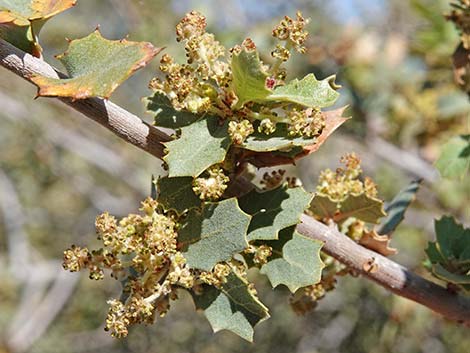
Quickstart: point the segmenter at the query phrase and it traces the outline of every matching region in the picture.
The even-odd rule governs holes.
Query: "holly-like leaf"
[[[272,93],[266,86],[266,81],[268,75],[263,68],[256,49],[247,49],[246,47],[242,47],[239,53],[234,52],[232,55],[231,64],[233,79],[233,88],[238,98],[238,100],[235,106],[236,109],[240,108],[246,103],[252,101],[254,102],[263,100]]]
[[[315,284],[320,281],[322,270],[325,266],[320,257],[320,251],[323,243],[319,241],[305,237],[295,231],[295,227],[290,227],[279,232],[279,240],[267,242],[273,249],[273,255],[266,264],[262,266],[260,273],[267,275],[273,288],[281,284],[287,286],[292,293],[296,292],[299,288]]]
[[[315,143],[316,138],[291,137],[289,136],[287,124],[281,123],[276,125],[276,131],[269,135],[264,134],[257,131],[249,136],[242,145],[243,148],[251,151],[260,152],[284,150],[290,149],[296,146],[307,146]]]
[[[316,194],[313,199],[311,204],[310,209],[315,215],[323,219],[325,218],[332,219],[335,215],[337,211],[338,207],[338,203],[332,200],[326,195]]]
[[[216,203],[205,203],[201,212],[194,209],[190,211],[185,223],[178,233],[178,241],[183,248],[183,252],[189,267],[209,271],[219,262],[228,260],[235,254],[240,252],[245,249],[248,245],[246,236],[251,217],[240,209],[236,198],[232,198]]]
[[[248,231],[248,240],[273,240],[278,239],[278,234],[280,230],[294,225],[299,223],[301,215],[308,207],[313,195],[305,191],[302,187],[288,188],[284,185],[275,189],[264,192],[260,192],[253,190],[239,200],[241,209],[253,216]]]
[[[458,178],[462,179],[466,176],[470,176],[470,135],[462,135],[453,138],[443,146],[441,154],[436,163],[436,166],[442,176],[448,178]]]
[[[201,206],[201,201],[198,196],[194,192],[192,187],[193,177],[178,177],[174,178],[164,177],[158,179],[157,186],[157,200],[168,210],[175,210],[179,215],[192,208],[197,208]]]
[[[429,267],[433,274],[437,277],[448,282],[458,285],[465,290],[470,291],[470,229],[466,229],[462,225],[457,223],[452,217],[445,217],[435,221],[436,242],[429,242],[426,253],[431,263]]]
[[[350,217],[354,217],[368,223],[378,223],[380,218],[386,216],[383,207],[383,201],[375,198],[370,197],[365,194],[361,194],[359,195],[349,195],[345,200],[341,202],[341,205],[337,213],[333,218],[334,222],[339,222],[346,219]]]
[[[153,96],[146,99],[148,111],[154,114],[155,122],[156,126],[164,127],[174,129],[180,128],[191,124],[200,119],[200,116],[191,113],[186,111],[179,111],[174,109],[170,101],[165,94],[159,92],[155,92]]]
[[[41,28],[46,21],[53,16],[68,9],[76,4],[76,0],[0,0],[0,37],[19,48],[40,58],[42,50],[37,40],[38,35]]]
[[[330,111],[322,112],[325,118],[325,126],[321,133],[318,137],[313,145],[305,146],[304,149],[304,155],[310,154],[317,151],[327,140],[331,134],[345,122],[351,118],[349,117],[342,117],[342,116],[347,106]],[[304,156],[303,155],[299,155],[296,159]]]
[[[407,187],[400,191],[390,203],[386,206],[385,211],[387,215],[378,228],[377,233],[380,234],[386,234],[390,235],[403,220],[405,213],[409,206],[414,200],[421,184],[422,180],[416,180],[411,183]]]
[[[371,231],[366,231],[363,235],[359,241],[360,244],[367,248],[377,252],[385,256],[390,256],[395,254],[398,252],[397,249],[390,247],[390,237],[387,235],[382,235],[378,234],[375,230]]]
[[[163,159],[168,164],[170,177],[189,176],[196,177],[209,167],[224,160],[228,149],[231,143],[231,140],[228,134],[228,122],[226,121],[221,125],[216,117],[209,116],[181,129],[181,136],[176,140],[165,143],[169,153]]]
[[[302,80],[295,79],[284,86],[279,86],[274,89],[272,94],[269,95],[269,100],[280,102],[286,102],[293,103],[308,107],[324,108],[333,105],[339,97],[339,93],[336,91],[337,87],[334,82],[335,76],[329,77],[323,80],[318,81],[313,73],[306,75]]]
[[[108,98],[115,89],[138,69],[144,66],[161,51],[161,48],[155,48],[152,44],[145,42],[132,42],[125,39],[116,41],[107,40],[101,36],[100,31],[96,30],[85,38],[71,41],[68,50],[63,54],[57,57],[64,65],[70,78],[58,79],[39,76],[33,76],[32,80],[38,87],[38,96],[51,96],[70,97],[74,99],[83,99],[91,97],[99,97]]]
[[[347,218],[354,217],[368,223],[378,223],[379,219],[387,214],[383,211],[383,202],[378,199],[370,197],[363,193],[358,195],[350,195],[344,200],[340,202],[336,202],[332,200],[326,195],[320,194],[316,194],[313,200],[310,208],[313,213],[319,217],[332,219],[336,222],[340,222],[347,219]]]
[[[246,340],[252,343],[254,332],[254,327],[260,322],[270,317],[269,316],[268,310],[253,293],[249,288],[248,283],[245,279],[241,278],[232,272],[227,277],[227,281],[220,289],[205,285],[202,294],[192,293],[197,309],[203,310],[214,331],[229,330]]]

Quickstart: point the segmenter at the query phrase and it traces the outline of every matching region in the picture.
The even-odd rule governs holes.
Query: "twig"
[[[324,251],[394,293],[422,304],[450,319],[470,325],[470,299],[455,294],[409,271],[395,262],[365,248],[357,244],[337,231],[332,230],[323,224],[307,216],[303,216],[298,228],[301,233],[312,238],[325,242]],[[168,140],[168,136],[159,130],[144,123],[138,118],[112,103],[96,99],[74,102],[63,100],[71,106],[115,133],[126,141],[139,147],[159,158],[163,156],[163,149],[161,143]],[[20,51],[4,41],[0,40],[0,61],[3,66],[26,79],[33,73],[48,73],[53,75],[55,71],[46,63]],[[365,265],[372,261],[376,266],[372,267],[374,271],[367,271]]]

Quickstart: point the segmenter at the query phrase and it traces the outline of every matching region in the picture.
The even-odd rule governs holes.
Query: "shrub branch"
[[[301,234],[324,242],[324,251],[352,269],[397,295],[407,298],[428,307],[448,319],[470,326],[470,299],[448,290],[412,272],[404,267],[385,257],[361,246],[332,227],[327,226],[306,215],[302,215],[302,221],[298,226],[298,230]],[[97,122],[121,138],[160,159],[163,157],[163,142],[170,141],[170,136],[110,101],[96,98],[73,101],[69,99],[58,98],[63,102],[89,118]],[[32,75],[37,74],[56,78],[65,76],[45,62],[30,55],[18,49],[0,38],[0,61],[2,66],[30,82]]]

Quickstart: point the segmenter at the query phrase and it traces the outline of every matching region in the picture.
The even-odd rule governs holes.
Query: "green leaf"
[[[228,149],[231,143],[231,140],[228,134],[228,122],[226,121],[221,126],[217,117],[207,117],[181,129],[181,136],[179,139],[165,143],[169,153],[163,159],[168,164],[170,177],[187,176],[196,177],[209,167],[224,160]]]
[[[242,145],[242,147],[248,150],[259,152],[275,151],[282,150],[288,150],[298,146],[304,147],[303,146],[311,145],[315,143],[316,138],[290,137],[288,133],[288,129],[287,124],[281,123],[276,125],[276,130],[273,134],[267,135],[257,131],[249,136]]]
[[[284,185],[275,189],[261,193],[253,190],[239,200],[241,209],[253,216],[248,231],[248,240],[273,240],[278,239],[278,234],[280,230],[297,224],[300,220],[301,215],[308,207],[313,196],[300,187],[294,188],[288,188]]]
[[[470,229],[465,229],[462,225],[457,223],[453,217],[443,217],[435,222],[436,242],[429,242],[426,253],[432,265],[431,270],[434,275],[441,279],[458,285],[469,292],[470,288],[470,252]]]
[[[322,80],[318,81],[314,74],[309,74],[301,80],[295,79],[284,86],[279,86],[274,89],[273,93],[269,95],[268,99],[273,101],[282,102],[288,102],[310,107],[322,108],[331,106],[335,103],[339,96],[339,94],[335,89],[336,87],[334,83],[335,75]]]
[[[328,218],[332,219],[334,216],[338,208],[338,204],[330,199],[327,195],[315,194],[311,204],[310,209],[316,216],[323,218]]]
[[[41,56],[42,49],[37,41],[37,37],[41,28],[46,21],[53,16],[68,9],[76,4],[76,0],[0,0],[0,37],[19,48],[38,57]]]
[[[227,278],[227,282],[219,289],[209,286],[205,286],[202,294],[191,293],[198,309],[203,310],[214,331],[227,330],[231,331],[249,342],[253,342],[254,329],[255,325],[269,317],[268,310],[250,290],[247,281],[232,272]]]
[[[273,257],[261,269],[261,273],[267,275],[273,287],[274,288],[280,284],[286,285],[293,294],[296,291],[300,288],[318,283],[321,279],[321,274],[322,270],[325,266],[320,257],[320,251],[323,243],[319,241],[305,237],[295,231],[295,227],[290,227],[279,232],[279,240],[266,243],[273,248]]]
[[[232,198],[216,203],[205,203],[201,212],[194,209],[190,210],[185,223],[178,233],[178,240],[183,247],[183,252],[189,267],[209,271],[219,262],[229,260],[233,255],[242,251],[248,246],[246,236],[251,217],[245,213],[240,209],[236,198]]]
[[[178,177],[174,178],[164,177],[158,179],[157,186],[158,195],[157,198],[158,202],[164,206],[166,210],[175,210],[179,215],[192,208],[197,208],[201,206],[201,201],[198,196],[194,192],[192,187],[193,177]]]
[[[328,218],[332,219],[336,222],[340,222],[348,218],[353,217],[369,223],[378,223],[380,218],[386,215],[383,209],[383,202],[378,199],[370,197],[363,193],[358,195],[349,195],[345,200],[338,202],[333,201],[326,195],[320,194],[316,194],[313,200],[310,208],[314,214],[322,218]]]
[[[391,234],[402,221],[403,221],[405,213],[409,206],[414,200],[421,184],[422,180],[417,180],[410,183],[407,187],[400,191],[390,203],[386,206],[385,211],[387,215],[378,228],[377,234]]]
[[[238,98],[235,108],[241,108],[246,103],[251,101],[254,102],[264,100],[272,92],[266,86],[266,80],[269,76],[264,70],[257,51],[256,49],[247,49],[246,47],[242,47],[240,53],[233,53],[231,61],[231,65],[233,78],[233,88]]]
[[[148,111],[155,114],[155,125],[157,126],[169,128],[174,129],[180,128],[191,124],[200,119],[200,116],[191,113],[186,111],[179,111],[174,109],[170,101],[165,94],[160,92],[156,92],[153,96],[146,99]]]
[[[333,220],[337,222],[341,221],[350,217],[354,217],[368,223],[378,223],[379,219],[387,215],[386,214],[383,209],[383,201],[375,198],[370,197],[365,194],[358,195],[350,195],[343,201],[342,201],[339,209],[339,213],[334,216]]]
[[[32,81],[39,87],[38,96],[51,96],[70,97],[74,99],[83,99],[91,97],[99,97],[108,98],[115,89],[138,69],[144,66],[160,52],[161,48],[155,48],[152,44],[145,42],[132,42],[125,39],[114,41],[103,38],[98,29],[84,38],[71,41],[67,52],[57,57],[65,67],[70,78],[62,79],[49,78],[41,76],[33,76]]]
[[[470,176],[470,135],[462,135],[453,138],[444,145],[440,156],[436,162],[436,166],[442,176],[448,178],[462,178]]]
[[[462,225],[457,223],[453,217],[442,217],[441,219],[435,221],[435,230],[438,247],[440,252],[444,258],[449,259],[455,258],[456,259],[460,259],[465,249],[470,248],[470,229],[465,229]]]

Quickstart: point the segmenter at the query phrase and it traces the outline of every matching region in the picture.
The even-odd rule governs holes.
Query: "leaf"
[[[155,113],[155,125],[157,126],[169,128],[174,129],[180,128],[191,124],[200,119],[200,116],[191,113],[186,111],[179,111],[173,108],[172,104],[165,94],[159,92],[155,92],[154,96],[146,98],[147,104],[147,108],[149,112]]]
[[[233,80],[233,88],[238,98],[235,109],[241,108],[246,103],[251,101],[254,102],[264,100],[272,92],[266,86],[266,81],[268,75],[263,68],[256,49],[247,49],[244,45],[239,53],[234,52],[232,55],[231,64]]]
[[[20,49],[40,58],[42,49],[37,41],[37,37],[42,26],[49,18],[72,7],[76,4],[76,0],[0,0],[0,37],[3,38]]]
[[[380,234],[388,234],[390,235],[403,220],[406,211],[409,206],[414,200],[421,184],[422,179],[411,182],[407,187],[400,191],[390,203],[386,206],[385,211],[387,215],[378,228],[377,233]]]
[[[359,241],[360,244],[367,248],[372,250],[385,256],[389,256],[397,254],[397,249],[389,247],[390,241],[390,237],[387,235],[382,235],[378,234],[375,230],[372,231],[365,231],[363,235]]]
[[[267,275],[273,288],[277,287],[280,284],[286,285],[293,294],[300,288],[318,283],[321,279],[321,274],[322,270],[325,266],[320,257],[320,251],[323,243],[319,241],[305,237],[295,231],[295,227],[290,227],[279,232],[279,240],[266,243],[273,248],[273,258],[261,267],[261,273]]]
[[[294,103],[308,107],[324,108],[333,105],[339,97],[339,94],[336,90],[336,86],[334,82],[335,76],[331,76],[323,80],[318,81],[313,73],[306,75],[302,80],[295,79],[284,86],[279,86],[274,89],[272,94],[269,95],[269,100],[280,102],[287,102]]]
[[[457,223],[453,217],[443,217],[435,222],[436,242],[429,242],[426,253],[432,265],[431,270],[434,275],[439,278],[458,285],[465,290],[470,291],[470,258],[470,229],[465,229],[462,225]]]
[[[210,116],[200,120],[188,126],[181,128],[181,136],[179,139],[165,143],[169,153],[163,159],[168,164],[170,177],[187,176],[196,177],[209,167],[224,160],[228,149],[231,143],[231,140],[228,134],[228,123],[226,120],[223,125],[219,124],[218,118]]]
[[[241,278],[232,272],[227,277],[227,282],[219,289],[208,286],[204,286],[204,290],[202,294],[191,293],[198,309],[203,310],[214,331],[228,330],[238,335],[249,342],[253,341],[254,330],[255,325],[269,317],[268,310],[252,292],[249,288],[248,283],[245,279]]]
[[[101,36],[100,31],[96,30],[85,38],[71,41],[68,50],[63,54],[57,57],[64,65],[70,78],[62,79],[49,78],[41,76],[33,76],[32,81],[39,87],[38,96],[51,96],[70,97],[74,99],[83,99],[91,97],[99,97],[108,98],[116,88],[137,70],[145,65],[160,52],[162,48],[155,48],[152,44],[145,42],[132,42],[125,39],[116,41],[107,40]]]
[[[264,134],[257,131],[249,136],[241,146],[245,149],[258,152],[274,151],[291,149],[296,146],[307,146],[315,143],[316,138],[290,137],[288,133],[288,128],[286,123],[278,123],[275,132],[269,135]]]
[[[341,117],[347,107],[346,105],[345,107],[339,108],[335,110],[323,112],[323,114],[325,117],[325,123],[326,125],[322,131],[319,137],[316,139],[315,144],[308,146],[304,147],[304,151],[306,155],[315,152],[324,144],[331,134],[345,122],[351,118],[349,117]],[[299,155],[296,159],[300,157]]]
[[[332,219],[336,213],[339,204],[333,201],[326,195],[319,194],[315,194],[311,204],[310,209],[315,215],[323,219],[327,218]]]
[[[383,209],[383,203],[381,200],[367,196],[366,194],[362,194],[358,195],[350,195],[342,202],[338,213],[332,218],[336,222],[346,219],[350,217],[354,217],[368,223],[378,223],[380,218],[386,216],[386,214]]]
[[[216,203],[205,203],[202,212],[192,209],[189,213],[185,223],[178,233],[178,239],[184,250],[183,252],[189,267],[209,271],[219,262],[229,260],[233,255],[242,251],[248,246],[246,236],[251,217],[240,209],[236,198],[232,198]]]
[[[197,208],[201,206],[201,201],[198,196],[194,192],[192,187],[193,177],[178,177],[174,178],[164,177],[158,179],[157,186],[158,193],[157,200],[164,206],[166,210],[175,210],[179,215],[192,208]]]
[[[443,146],[441,154],[435,164],[442,177],[451,178],[458,178],[462,179],[466,176],[470,176],[470,135],[459,135],[461,136],[454,137]]]
[[[340,202],[336,202],[330,199],[328,195],[316,194],[311,204],[310,210],[316,215],[322,218],[328,218],[332,219],[336,222],[340,222],[350,217],[354,217],[368,223],[377,223],[380,218],[386,215],[383,209],[383,203],[381,200],[367,196],[366,194],[350,195],[344,200]]]
[[[288,188],[284,185],[275,189],[261,193],[254,190],[242,197],[239,201],[241,209],[253,216],[248,230],[248,240],[273,240],[278,239],[278,234],[280,230],[298,224],[301,216],[312,200],[312,195],[300,187],[292,188]]]

